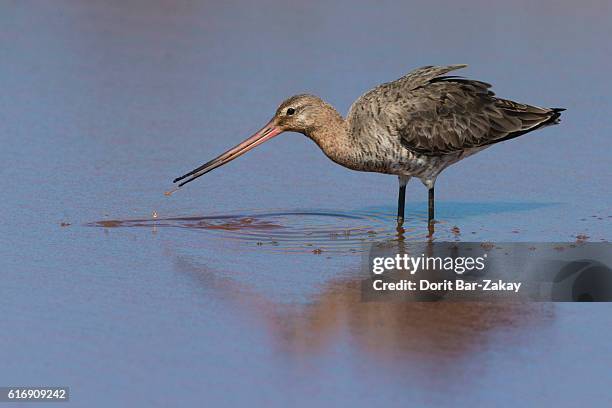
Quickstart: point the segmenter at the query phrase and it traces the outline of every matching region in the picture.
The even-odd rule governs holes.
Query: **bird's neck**
[[[331,160],[343,166],[353,168],[356,161],[356,151],[349,129],[345,120],[335,109],[331,107],[325,114],[325,118],[321,121],[322,125],[308,130],[305,134],[314,141]]]

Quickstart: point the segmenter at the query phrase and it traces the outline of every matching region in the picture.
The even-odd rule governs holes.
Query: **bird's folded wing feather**
[[[348,120],[352,127],[353,132],[358,132],[362,118],[373,120],[392,137],[397,137],[405,148],[418,153],[429,155],[440,155],[482,146],[500,141],[535,128],[552,119],[556,112],[553,110],[526,105],[494,97],[487,83],[455,77],[443,77],[439,76],[466,65],[454,65],[443,67],[425,67],[418,69],[395,81],[383,84],[360,97],[351,108]]]

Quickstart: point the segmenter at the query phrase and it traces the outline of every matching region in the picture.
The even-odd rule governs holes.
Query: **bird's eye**
[[[288,108],[286,112],[287,115],[289,116],[294,114],[295,113],[295,109],[293,108]]]

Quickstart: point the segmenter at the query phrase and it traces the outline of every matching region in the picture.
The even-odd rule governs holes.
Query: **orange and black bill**
[[[173,180],[174,183],[184,180],[177,186],[180,187],[217,168],[231,161],[257,146],[274,137],[283,131],[271,121],[259,131],[238,145],[199,167],[184,175]]]

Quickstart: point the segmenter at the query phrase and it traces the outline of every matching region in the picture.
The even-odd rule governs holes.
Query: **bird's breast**
[[[362,144],[356,148],[351,160],[345,166],[356,170],[398,175],[408,175],[414,177],[430,179],[436,177],[442,170],[461,159],[461,153],[435,156],[424,155],[413,152],[407,149],[399,143],[391,143],[379,139],[377,143]]]
[[[333,132],[316,134],[310,136],[326,155],[333,161],[352,170],[399,175],[408,175],[423,178],[430,178],[436,175],[446,167],[456,161],[455,155],[429,156],[416,153],[409,150],[400,143],[400,138],[375,121],[370,121],[358,127],[350,127],[342,129],[337,129]]]

